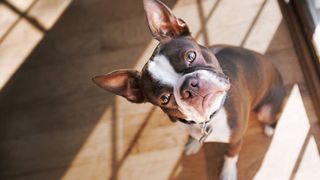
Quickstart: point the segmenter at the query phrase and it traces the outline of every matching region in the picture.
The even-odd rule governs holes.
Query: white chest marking
[[[152,77],[157,80],[165,84],[171,85],[173,88],[181,76],[180,74],[175,71],[167,58],[163,55],[158,55],[154,57],[152,61],[149,61],[148,66],[148,70]]]
[[[230,139],[231,134],[231,130],[228,124],[227,114],[224,108],[222,108],[211,121],[210,123],[213,129],[212,133],[210,134],[206,140],[206,142],[219,142],[228,143]]]
[[[212,127],[212,132],[207,138],[205,141],[206,142],[217,142],[228,143],[230,142],[231,130],[228,124],[226,111],[225,110],[223,107],[214,117],[211,121],[210,123]],[[202,137],[201,130],[201,125],[198,124],[194,125],[189,125],[179,122],[178,123],[179,125],[184,127],[189,133],[191,136],[198,140]]]

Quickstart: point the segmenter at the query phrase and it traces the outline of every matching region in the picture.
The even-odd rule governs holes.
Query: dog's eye
[[[160,103],[163,105],[167,104],[169,102],[171,95],[172,94],[163,94],[160,98]]]
[[[192,63],[196,58],[196,52],[194,51],[189,51],[185,53],[185,58],[184,56],[185,61],[190,62],[188,63]]]

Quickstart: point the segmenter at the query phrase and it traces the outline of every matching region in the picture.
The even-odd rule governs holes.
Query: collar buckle
[[[201,130],[202,136],[199,140],[200,143],[204,143],[207,138],[212,132],[213,131],[212,126],[207,124],[208,123],[204,123]]]

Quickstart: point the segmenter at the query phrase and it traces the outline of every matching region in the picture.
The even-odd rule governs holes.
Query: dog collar
[[[210,126],[209,121],[205,121],[207,122],[202,123],[201,132],[202,135],[200,139],[199,140],[200,143],[204,143],[204,142],[208,136],[212,133],[213,130],[211,124]],[[189,121],[184,119],[180,119],[179,117],[178,121],[185,124],[189,125],[196,124],[195,121]],[[215,111],[215,115],[216,113],[217,112],[219,111]]]
[[[185,124],[189,125],[194,124],[196,124],[196,122],[191,120],[191,121],[186,120],[184,119],[178,118],[178,121]]]
[[[201,132],[202,136],[199,140],[200,143],[204,143],[204,142],[207,138],[212,132],[213,130],[211,125],[209,124],[211,121],[220,110],[223,107],[221,106],[220,105],[219,109],[218,109],[213,113],[212,114],[211,116],[210,114],[210,118],[209,120],[202,123]]]
[[[207,138],[212,132],[213,131],[212,126],[207,124],[208,123],[204,123],[201,130],[202,136],[199,140],[200,143],[204,143],[204,142]]]
[[[222,108],[224,104],[226,98],[226,94],[223,98],[222,103],[221,103],[219,108],[211,114],[209,120],[204,122],[200,123],[202,125],[201,129],[201,133],[202,135],[200,139],[199,140],[200,143],[204,143],[204,142],[207,138],[212,132],[213,130],[211,125],[209,124],[211,121]],[[184,119],[178,118],[178,121],[185,124],[189,125],[196,124],[196,122],[192,120],[189,121]]]

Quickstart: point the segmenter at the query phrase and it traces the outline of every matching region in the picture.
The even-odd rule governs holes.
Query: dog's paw
[[[191,138],[190,138],[186,145],[185,144],[185,148],[184,151],[186,155],[190,155],[195,154],[201,149],[202,145],[203,144],[198,141],[198,140]]]
[[[264,130],[264,134],[269,137],[273,136],[273,135],[275,131],[275,130],[272,126],[268,125],[265,125]]]
[[[225,156],[225,158],[222,170],[220,175],[220,179],[223,180],[236,180],[237,178],[237,169],[236,165],[238,158],[238,156],[233,157],[229,157]]]

